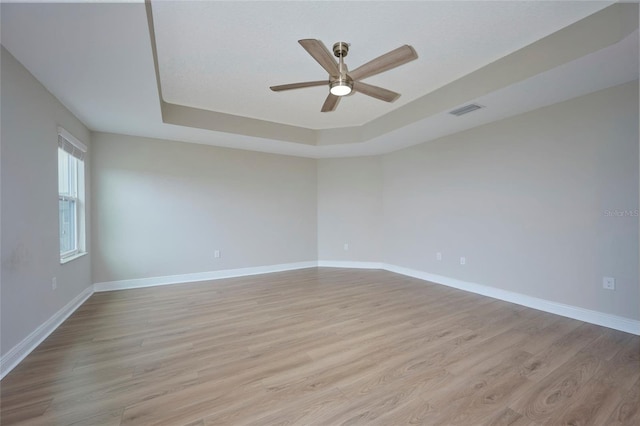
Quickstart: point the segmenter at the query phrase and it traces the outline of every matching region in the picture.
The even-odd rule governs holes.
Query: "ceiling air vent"
[[[469,104],[449,112],[451,114],[457,116],[461,116],[468,113],[472,112],[481,108],[484,108],[480,105],[474,104]]]

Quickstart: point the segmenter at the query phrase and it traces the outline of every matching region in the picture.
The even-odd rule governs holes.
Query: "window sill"
[[[71,256],[60,259],[60,264],[65,264],[74,260],[82,257],[88,254],[88,252],[81,252]]]

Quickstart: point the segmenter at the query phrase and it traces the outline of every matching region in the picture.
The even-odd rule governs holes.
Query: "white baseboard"
[[[253,267],[194,273],[166,276],[124,280],[95,283],[94,288],[96,292],[111,291],[116,290],[140,288],[155,286],[214,280],[226,278],[240,277],[261,274],[316,267],[318,266],[318,262],[314,261],[301,262],[291,263]]]
[[[4,355],[0,357],[0,380],[12,370],[30,353],[56,329],[95,292],[118,290],[201,281],[205,281],[226,278],[238,277],[300,269],[317,267],[318,261],[301,262],[234,269],[177,275],[96,283],[82,292]]]
[[[325,267],[363,269],[380,269],[467,291],[543,311],[637,335],[640,335],[640,321],[538,298],[493,287],[474,283],[403,267],[379,262],[319,260],[315,261],[252,268],[248,268],[164,277],[96,284],[96,291],[104,291],[125,288],[133,288],[178,283],[192,281],[198,281],[234,277],[313,267]]]
[[[13,369],[30,353],[54,331],[74,312],[94,293],[93,286],[90,286],[79,294],[51,317],[0,358],[0,380],[6,376]]]
[[[95,292],[107,291],[221,279],[316,267],[329,267],[363,269],[381,269],[400,274],[517,304],[539,310],[618,330],[640,336],[640,321],[550,301],[518,293],[407,268],[384,263],[347,261],[309,261],[292,263],[196,273],[96,283],[82,292],[13,348],[0,358],[0,380],[15,367]]]
[[[640,321],[569,305],[538,298],[497,288],[464,281],[403,267],[387,264],[382,264],[382,269],[404,275],[439,284],[513,303],[539,310],[594,324],[622,331],[640,336]]]
[[[317,267],[327,267],[344,268],[367,269],[384,269],[384,264],[377,262],[348,261],[324,261],[322,260],[317,262]]]

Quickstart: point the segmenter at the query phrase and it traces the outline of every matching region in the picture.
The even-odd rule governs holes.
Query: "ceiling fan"
[[[344,42],[338,42],[333,45],[333,55],[320,40],[312,39],[305,39],[297,41],[329,74],[329,80],[312,81],[273,86],[269,88],[276,92],[316,86],[329,85],[330,91],[321,109],[322,112],[335,111],[341,97],[356,92],[364,94],[386,102],[394,102],[400,94],[387,89],[361,82],[361,80],[394,68],[416,59],[418,55],[411,46],[407,45],[402,46],[378,57],[351,71],[347,69],[344,59],[348,54],[349,44]],[[337,62],[334,56],[339,59]]]

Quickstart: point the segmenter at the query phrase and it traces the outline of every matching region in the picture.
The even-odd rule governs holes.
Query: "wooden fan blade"
[[[335,110],[339,102],[341,97],[329,93],[321,109],[321,112],[330,112]]]
[[[400,94],[387,89],[382,88],[377,86],[371,85],[359,81],[355,81],[353,87],[355,91],[375,98],[387,102],[394,102],[400,95]]]
[[[405,45],[380,56],[370,61],[350,72],[349,75],[353,80],[360,80],[383,72],[394,68],[416,59],[418,56],[414,49],[410,45]]]
[[[335,76],[339,74],[338,64],[334,56],[320,40],[312,39],[303,39],[298,41],[299,43],[330,75]]]
[[[328,80],[323,80],[321,81],[314,81],[295,83],[275,86],[271,86],[270,89],[277,92],[282,91],[302,88],[318,86],[326,85],[330,84]]]

